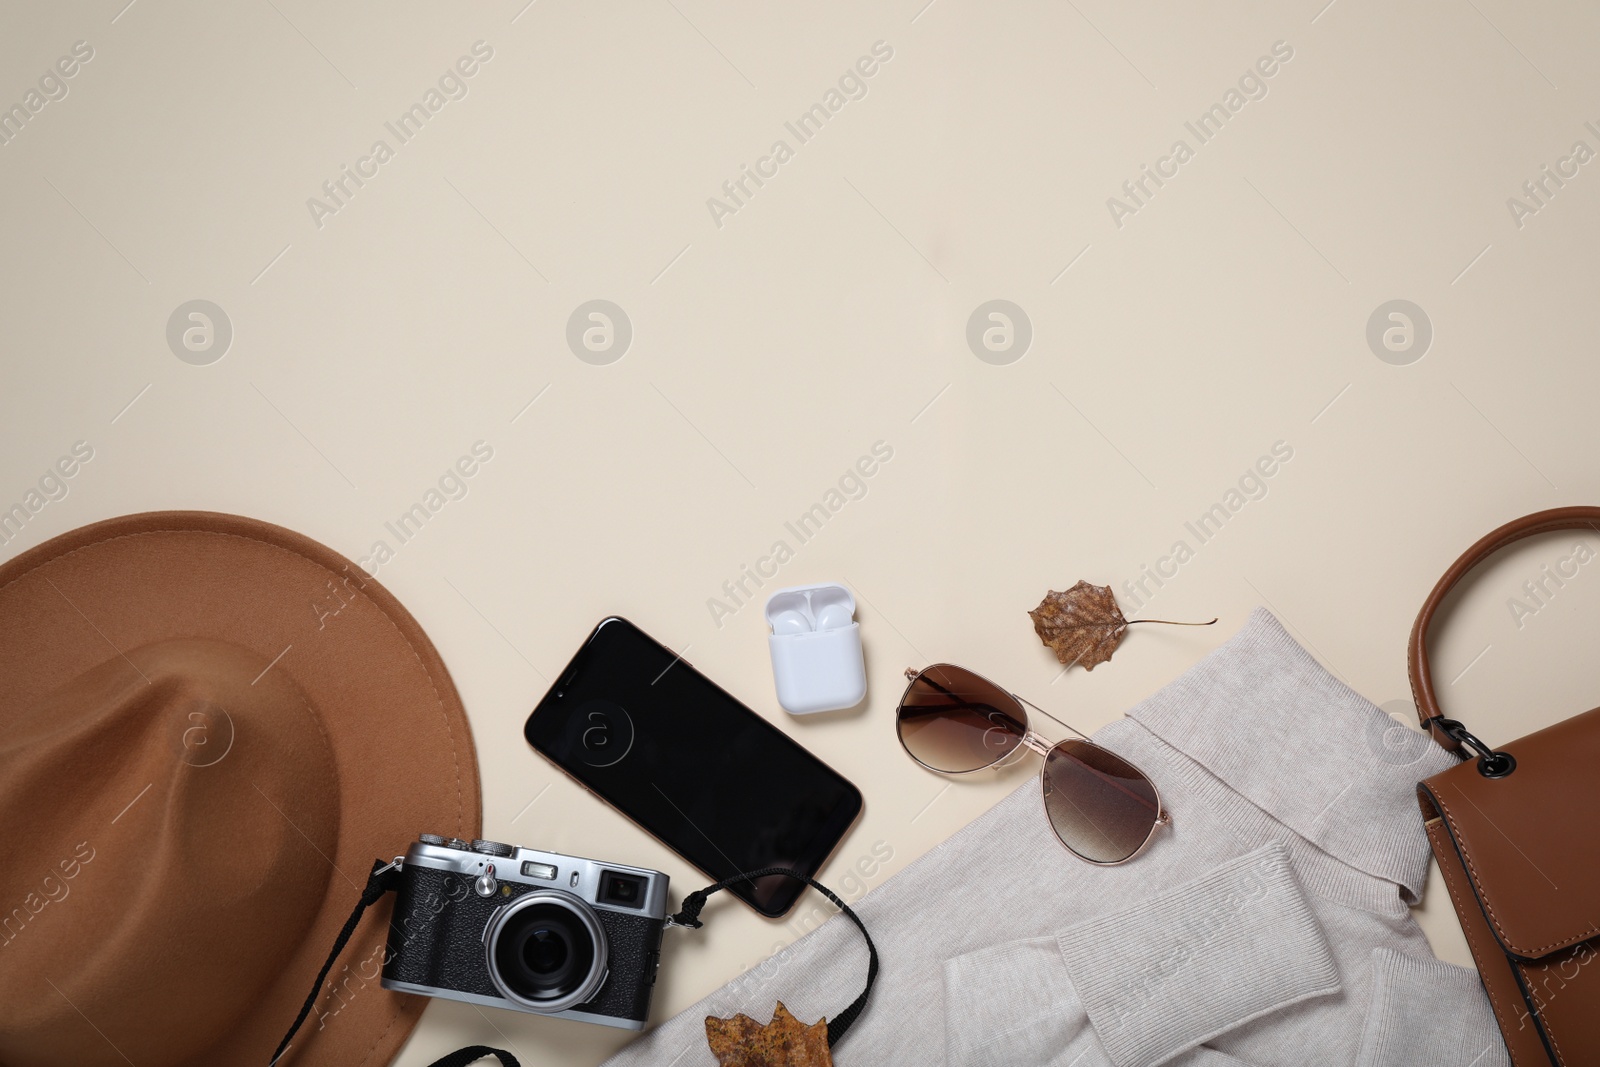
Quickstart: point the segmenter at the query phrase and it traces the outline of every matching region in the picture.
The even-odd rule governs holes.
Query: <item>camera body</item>
[[[480,840],[469,842],[423,834],[404,857],[381,979],[386,989],[637,1030],[645,1028],[667,913],[668,876],[660,872]]]

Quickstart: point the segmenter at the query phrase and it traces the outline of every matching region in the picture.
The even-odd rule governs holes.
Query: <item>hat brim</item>
[[[471,839],[481,835],[481,792],[476,757],[464,709],[443,661],[419,625],[393,595],[349,560],[307,537],[262,521],[218,513],[170,510],[105,520],[59,536],[0,565],[0,677],[7,681],[0,708],[27,706],[114,655],[169,638],[206,637],[248,647],[288,674],[322,716],[338,773],[341,809],[328,893],[309,929],[275,932],[299,943],[225,1047],[203,1058],[208,1067],[265,1064],[295,1016],[357,898],[374,859],[395,857],[422,831]],[[419,1021],[426,999],[383,991],[378,980],[391,906],[385,901],[368,910],[331,978],[343,981],[338,995],[328,992],[282,1062],[287,1065],[388,1064]]]

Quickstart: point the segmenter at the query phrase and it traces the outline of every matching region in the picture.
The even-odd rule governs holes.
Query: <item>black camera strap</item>
[[[276,1065],[288,1049],[293,1038],[313,1010],[325,980],[359,924],[367,909],[388,893],[398,888],[400,877],[400,863],[396,861],[375,861],[366,884],[354,909],[335,939],[332,949],[299,1013],[272,1056],[271,1064]],[[520,1067],[518,1061],[508,1053],[485,1048],[470,1059],[458,1059],[460,1054],[470,1050],[464,1049],[437,1062],[431,1067],[459,1067],[490,1054],[499,1055],[505,1067]]]
[[[686,897],[681,910],[669,918],[669,925],[693,928],[702,927],[699,915],[710,895],[733,884],[752,882],[758,878],[781,875],[803,881],[829,899],[859,929],[867,943],[869,958],[866,986],[853,1002],[828,1022],[829,1047],[836,1047],[865,1008],[879,969],[879,962],[875,946],[864,924],[848,905],[830,890],[811,878],[789,868],[766,868],[752,872],[744,872],[719,881]]]
[[[856,999],[828,1023],[829,1047],[837,1045],[865,1008],[879,969],[879,962],[875,946],[863,922],[837,895],[813,879],[789,868],[765,868],[754,872],[744,872],[719,881],[686,897],[680,911],[667,919],[667,926],[698,929],[704,925],[698,917],[711,895],[729,886],[771,876],[786,876],[805,882],[829,899],[861,932],[867,943],[869,959],[866,987]],[[276,1065],[289,1049],[292,1040],[312,1011],[327,977],[369,907],[398,887],[402,863],[397,859],[389,862],[375,861],[367,882],[353,911],[335,939],[332,949],[299,1013],[273,1055],[271,1064]],[[510,1052],[486,1046],[468,1046],[451,1053],[434,1062],[430,1067],[462,1067],[489,1056],[498,1058],[503,1067],[520,1067],[520,1063]]]

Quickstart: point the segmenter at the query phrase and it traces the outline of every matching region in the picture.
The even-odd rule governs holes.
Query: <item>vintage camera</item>
[[[668,876],[660,872],[479,840],[468,842],[424,833],[404,857],[381,982],[388,989],[637,1030],[645,1028],[667,910]]]

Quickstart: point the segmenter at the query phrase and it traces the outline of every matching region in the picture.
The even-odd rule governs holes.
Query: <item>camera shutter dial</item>
[[[515,851],[514,846],[498,842],[480,839],[476,839],[471,842],[471,850],[481,854],[505,858],[513,857]]]

